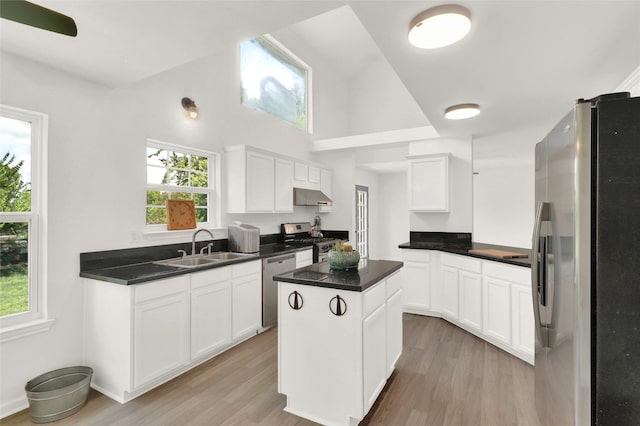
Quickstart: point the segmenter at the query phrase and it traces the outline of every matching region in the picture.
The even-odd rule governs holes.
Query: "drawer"
[[[135,284],[134,299],[136,304],[163,297],[184,292],[187,290],[188,275],[184,275],[182,276],[155,281],[142,284]]]
[[[430,262],[431,251],[429,250],[403,249],[403,260],[411,262]]]
[[[363,318],[365,318],[372,312],[380,306],[385,303],[386,299],[386,284],[384,280],[366,291],[363,295]]]
[[[399,270],[386,279],[386,296],[387,300],[390,297],[402,288],[402,275]]]
[[[300,251],[296,252],[295,257],[296,255],[296,268],[297,268],[308,265],[313,263],[313,250],[311,249],[306,249],[308,250]]]
[[[530,286],[531,280],[531,269],[529,268],[489,261],[482,261],[483,265],[483,275],[490,276],[522,285]]]
[[[246,262],[231,266],[232,270],[232,278],[235,278],[243,276],[262,272],[262,262],[259,260],[254,261]]]
[[[229,281],[231,277],[231,267],[228,266],[224,267],[220,267],[199,272],[191,273],[191,290],[195,289],[215,283],[226,281]]]
[[[440,260],[440,264],[450,266],[459,269],[461,269],[480,274],[481,272],[482,261],[478,259],[459,255],[455,255],[446,253],[441,253]]]

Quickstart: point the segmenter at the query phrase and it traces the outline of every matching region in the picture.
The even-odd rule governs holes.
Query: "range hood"
[[[294,205],[299,206],[321,206],[325,205],[327,206],[332,205],[332,200],[319,190],[314,190],[294,187]]]

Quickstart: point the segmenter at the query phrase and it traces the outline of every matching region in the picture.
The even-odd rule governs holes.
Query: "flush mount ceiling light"
[[[198,112],[197,107],[194,101],[188,97],[184,97],[181,101],[182,106],[187,113],[190,118],[195,119],[198,117]]]
[[[465,119],[473,117],[480,113],[480,108],[478,104],[469,103],[465,104],[461,104],[448,107],[445,111],[444,117],[448,119],[455,120]]]
[[[469,31],[471,27],[471,16],[469,10],[459,5],[441,5],[429,9],[417,15],[410,23],[408,38],[410,43],[417,47],[427,49],[438,48],[450,45],[462,39]]]

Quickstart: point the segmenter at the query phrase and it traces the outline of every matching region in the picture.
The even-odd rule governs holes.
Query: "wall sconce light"
[[[192,119],[196,119],[198,116],[198,110],[196,105],[194,101],[188,97],[184,97],[181,101],[182,106],[188,115],[188,117]]]

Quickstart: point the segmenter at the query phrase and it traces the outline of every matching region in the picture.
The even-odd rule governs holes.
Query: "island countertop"
[[[337,270],[331,269],[328,263],[321,263],[312,265],[274,276],[273,280],[277,282],[285,282],[297,284],[360,292],[365,290],[403,267],[403,262],[386,260],[374,260],[364,259],[359,262],[357,269],[347,270]]]

